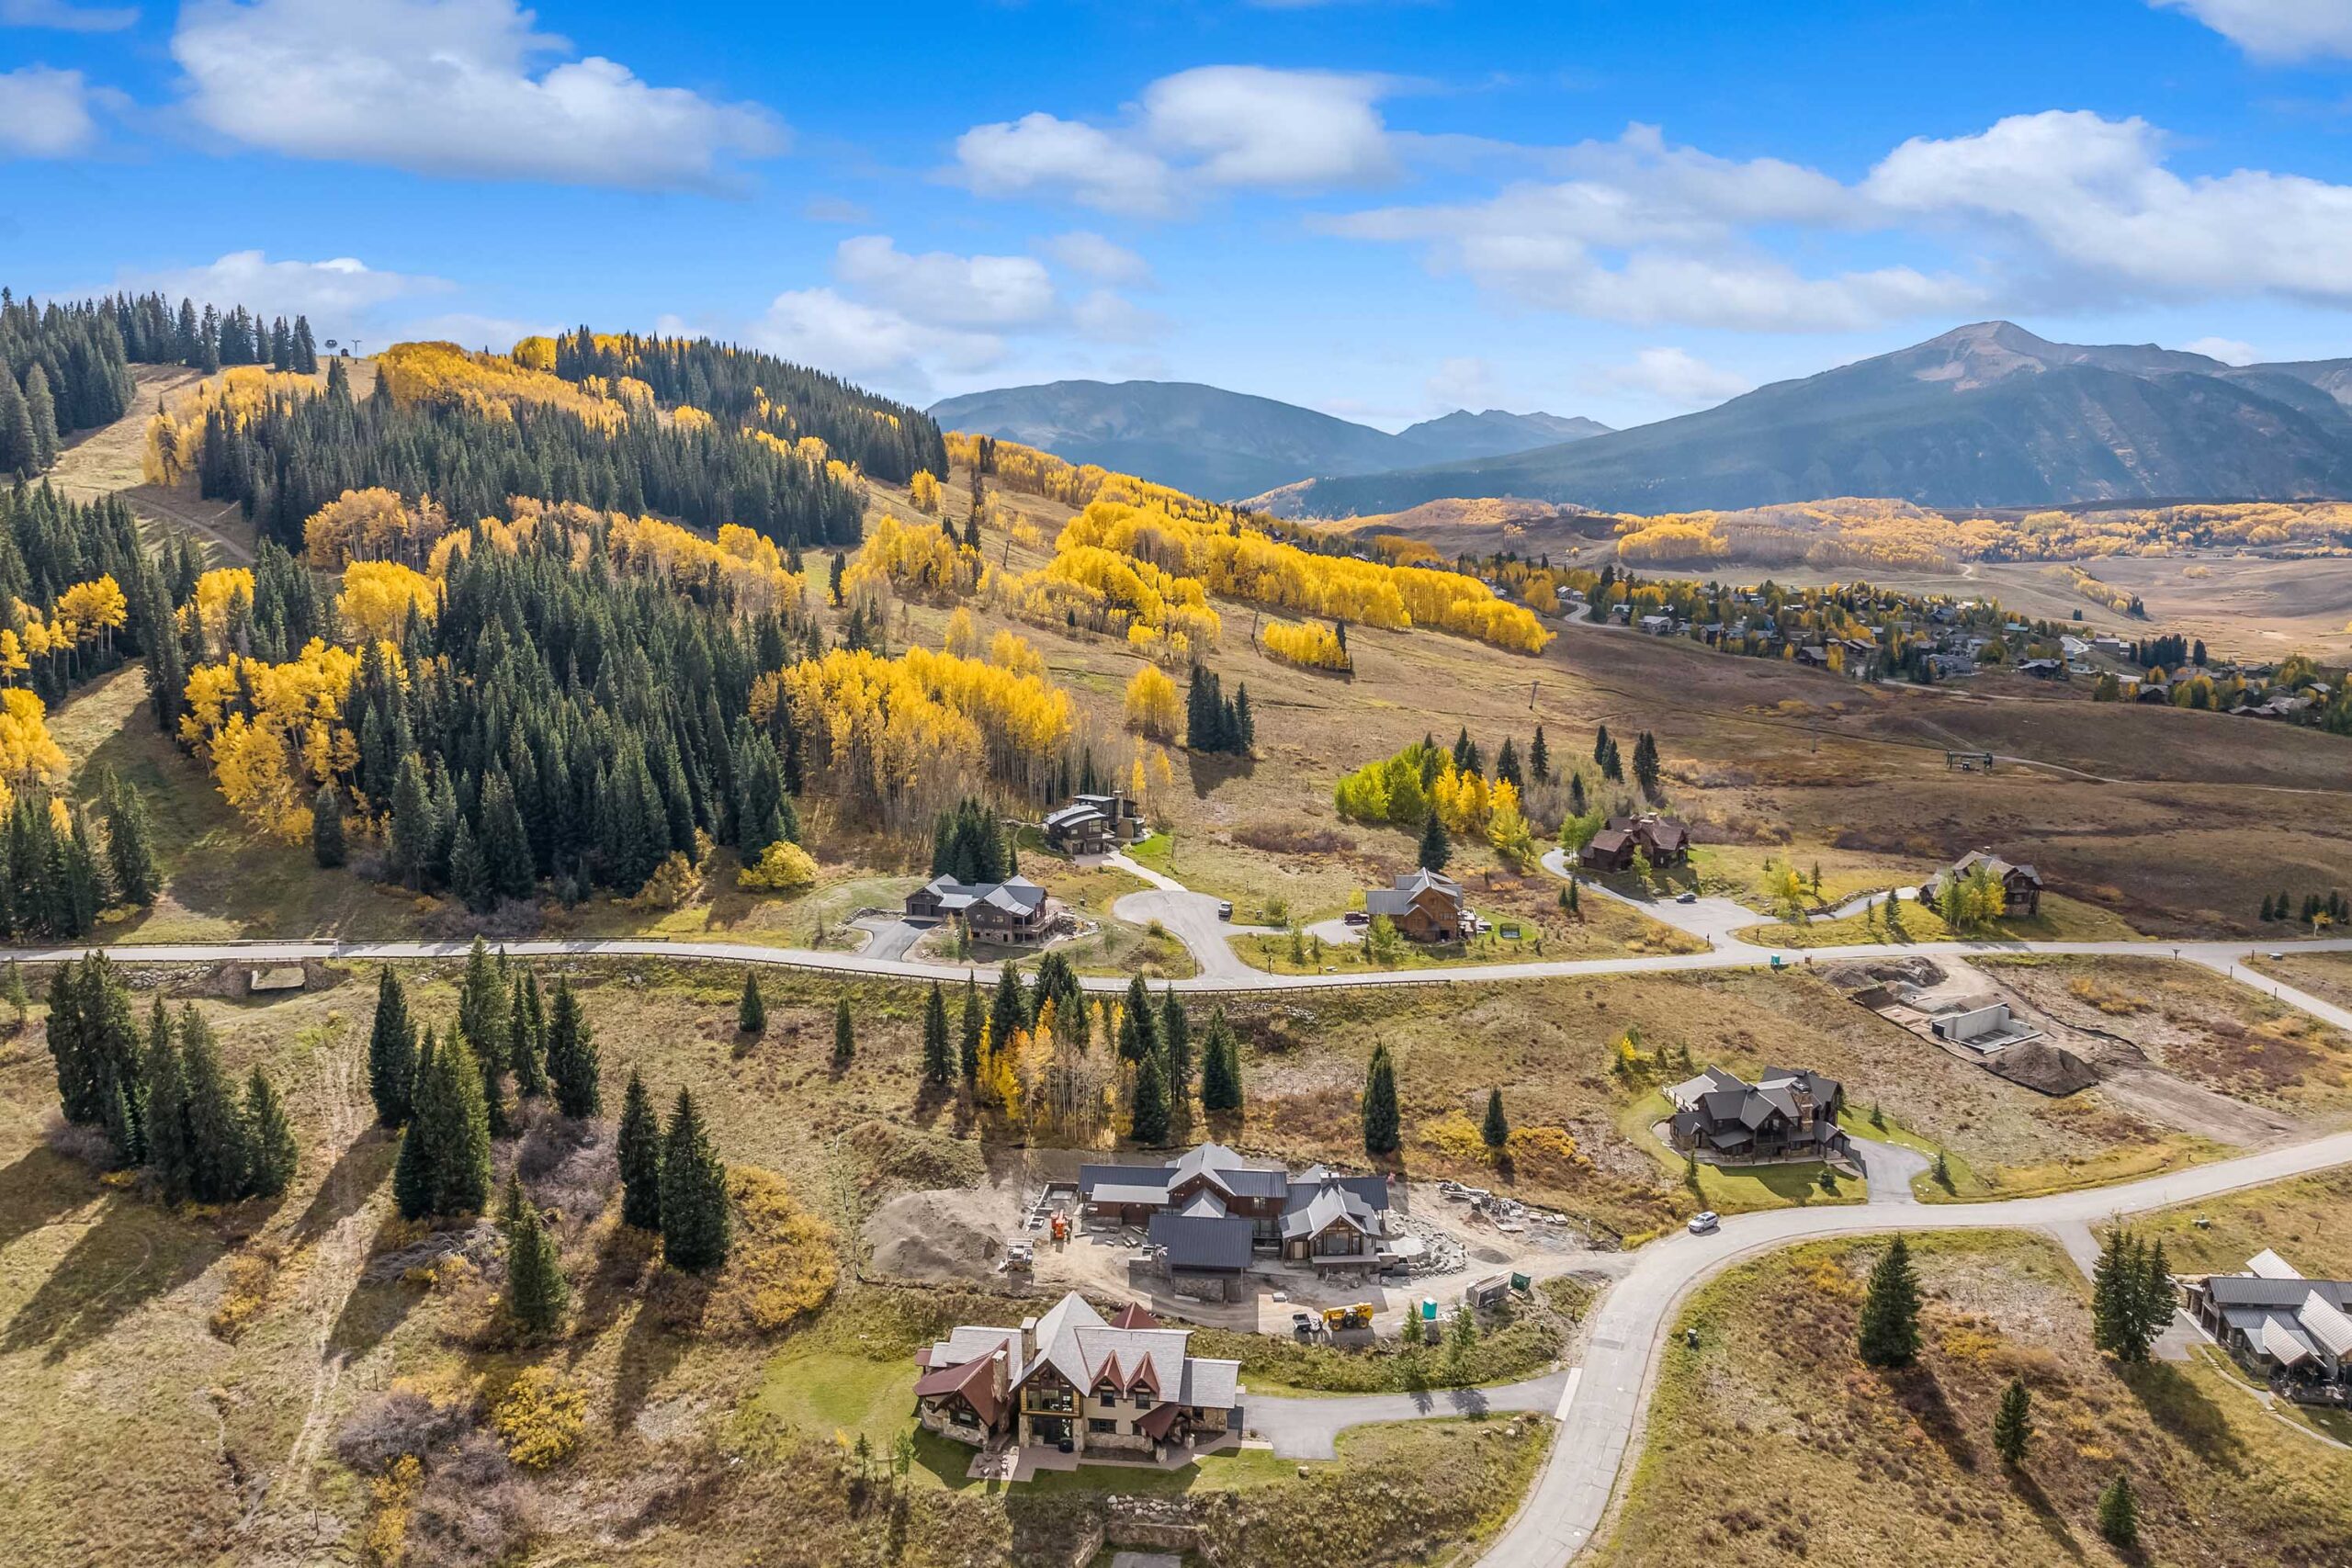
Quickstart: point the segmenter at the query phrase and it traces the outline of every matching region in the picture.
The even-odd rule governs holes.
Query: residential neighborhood
[[[1133,842],[1148,832],[1140,805],[1122,791],[1109,794],[1082,794],[1072,796],[1069,804],[1046,816],[1041,827],[1048,847],[1070,856],[1106,854]]]
[[[1247,1295],[1246,1272],[1260,1254],[1305,1268],[1318,1276],[1371,1274],[1394,1259],[1381,1246],[1387,1238],[1388,1181],[1383,1175],[1344,1176],[1317,1165],[1294,1174],[1281,1164],[1250,1161],[1224,1145],[1206,1142],[1163,1168],[1091,1164],[1080,1168],[1079,1199],[1087,1218],[1144,1227],[1175,1294],[1238,1302]]]
[[[1397,876],[1392,888],[1368,890],[1363,897],[1366,919],[1386,917],[1400,935],[1416,942],[1447,942],[1462,941],[1473,933],[1473,918],[1467,911],[1461,885],[1437,872],[1420,869]]]
[[[1722,1164],[1844,1159],[1852,1156],[1851,1141],[1836,1122],[1846,1102],[1843,1087],[1836,1080],[1809,1070],[1768,1067],[1753,1085],[1712,1065],[1697,1077],[1668,1087],[1664,1093],[1674,1110],[1668,1127],[1674,1148]]]
[[[2274,1390],[2299,1402],[2343,1404],[2352,1402],[2352,1281],[2308,1280],[2277,1252],[2267,1248],[2248,1260],[2245,1273],[2211,1275],[2182,1280],[2188,1312],[2243,1366],[2269,1381]]]
[[[1689,861],[1690,836],[1688,825],[1671,817],[1652,813],[1636,816],[1611,818],[1577,854],[1581,868],[1600,874],[1614,874],[1634,869],[1637,853],[1653,868],[1682,865]]]

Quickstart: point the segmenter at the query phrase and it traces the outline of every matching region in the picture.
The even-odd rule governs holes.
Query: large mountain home
[[[1967,878],[1980,863],[1987,867],[2003,886],[2007,913],[2013,915],[2036,915],[2044,883],[2033,866],[2009,863],[1985,848],[1970,852],[1945,870],[1938,873],[1920,888],[1919,900],[1932,906],[1939,899],[1947,878]]]
[[[1608,875],[1632,870],[1638,851],[1653,867],[1679,865],[1689,862],[1690,834],[1687,825],[1678,819],[1657,814],[1611,818],[1579,852],[1577,861],[1584,869]]]
[[[1159,1460],[1171,1450],[1194,1450],[1238,1442],[1243,1427],[1238,1361],[1190,1356],[1189,1331],[1162,1328],[1148,1311],[1131,1304],[1108,1322],[1074,1291],[1039,1318],[1024,1319],[1017,1328],[958,1325],[945,1338],[918,1351],[917,1418],[929,1430],[977,1447],[1042,1444],[1095,1457]]]
[[[2238,1360],[2291,1398],[2314,1403],[2352,1403],[2352,1281],[2309,1280],[2274,1251],[2266,1249],[2248,1261],[2246,1273],[2183,1280],[2189,1314]]]
[[[1385,1267],[1388,1188],[1384,1175],[1342,1176],[1317,1165],[1293,1175],[1284,1166],[1249,1161],[1223,1145],[1204,1143],[1164,1168],[1083,1165],[1079,1175],[1080,1199],[1089,1217],[1148,1226],[1148,1237],[1179,1294],[1240,1300],[1242,1276],[1260,1249],[1319,1273],[1367,1273]]]
[[[1664,1090],[1675,1111],[1668,1123],[1673,1147],[1723,1163],[1838,1159],[1850,1155],[1850,1141],[1835,1122],[1845,1098],[1839,1082],[1808,1070],[1768,1068],[1754,1086],[1720,1068],[1712,1066],[1696,1077]]]
[[[1069,855],[1103,854],[1145,837],[1145,824],[1139,805],[1122,792],[1104,795],[1076,795],[1067,806],[1045,817],[1043,834],[1050,847]]]
[[[966,922],[974,940],[1012,945],[1033,945],[1044,942],[1061,915],[1061,906],[1039,886],[1016,874],[1001,884],[963,884],[949,876],[941,876],[905,897],[904,914],[910,919],[960,919]]]
[[[1390,889],[1369,889],[1364,896],[1366,919],[1386,916],[1401,936],[1419,942],[1445,942],[1464,940],[1470,932],[1461,886],[1438,873],[1419,869],[1397,877]]]

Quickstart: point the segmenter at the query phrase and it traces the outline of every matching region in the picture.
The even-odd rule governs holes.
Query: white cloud
[[[836,252],[835,274],[843,284],[916,320],[952,327],[999,328],[1035,324],[1052,313],[1057,302],[1051,278],[1043,263],[1027,256],[961,255],[942,252],[911,254],[899,251],[888,236],[868,235],[842,241]]]
[[[132,292],[158,291],[174,299],[185,297],[227,308],[242,304],[266,316],[306,314],[322,336],[349,331],[349,324],[375,321],[383,308],[398,300],[448,292],[455,286],[438,277],[372,269],[356,258],[344,257],[320,261],[286,260],[271,262],[260,249],[227,254],[207,265],[119,275],[115,287]]]
[[[68,0],[0,0],[0,26],[39,28],[78,32],[107,32],[122,30],[135,24],[139,14],[135,6],[87,6],[70,4]]]
[[[978,194],[990,197],[1052,194],[1102,211],[1139,217],[1164,216],[1176,208],[1170,171],[1159,158],[1092,126],[1035,111],[1016,121],[977,126],[964,133],[956,143],[958,179]]]
[[[2269,61],[2289,61],[2321,55],[2352,56],[2352,8],[2339,0],[2149,0],[2155,7],[2185,10],[2202,24],[2233,41],[2250,56]]]
[[[1150,265],[1140,254],[1093,231],[1077,231],[1054,236],[1042,243],[1042,251],[1068,269],[1108,284],[1130,286],[1149,284],[1154,279]]]
[[[2053,111],[2006,118],[1980,134],[1943,140],[1917,138],[1897,147],[1871,174],[1862,187],[1873,199],[1897,211],[1929,215],[1980,214],[2024,237],[2052,264],[2152,298],[2272,293],[2331,302],[2352,301],[2352,187],[2252,169],[2185,180],[2163,165],[2164,134],[2137,118],[2113,122],[2087,111]]]
[[[1151,82],[1124,124],[1110,129],[1035,111],[1014,121],[976,126],[957,140],[952,177],[981,196],[1051,196],[1107,212],[1140,217],[1169,217],[1205,192],[1227,187],[1297,191],[1370,183],[1393,177],[1399,168],[1395,145],[1374,105],[1394,84],[1374,75],[1230,65],[1194,68]]]
[[[1153,143],[1178,155],[1198,160],[1192,171],[1212,185],[1296,190],[1367,183],[1392,176],[1396,170],[1383,121],[1373,104],[1386,87],[1383,77],[1313,71],[1282,71],[1251,66],[1209,66],[1156,80],[1144,94],[1144,132]]]
[[[995,335],[943,329],[915,321],[898,310],[853,300],[829,288],[782,292],[749,334],[758,345],[797,361],[847,377],[885,382],[896,389],[916,394],[929,391],[933,369],[965,374],[983,370],[1001,360],[1004,342]]]
[[[187,79],[187,107],[200,123],[234,141],[291,156],[383,164],[425,174],[648,188],[717,188],[731,182],[730,159],[779,153],[786,141],[780,122],[758,105],[717,103],[689,90],[649,85],[618,62],[594,56],[549,63],[571,51],[564,39],[534,30],[534,15],[505,0],[192,0],[183,10],[170,47]]]
[[[1640,349],[1632,362],[1605,368],[1601,377],[1609,385],[1638,392],[1680,410],[1712,405],[1749,389],[1749,382],[1736,373],[1710,365],[1678,346],[1656,346]]]
[[[58,158],[79,152],[96,139],[96,124],[91,110],[92,94],[81,72],[31,65],[0,74],[0,157]]]
[[[2216,336],[2210,336],[2199,339],[2185,345],[2187,352],[2202,355],[2233,366],[2245,366],[2260,362],[2263,356],[2257,349],[2246,343]]]

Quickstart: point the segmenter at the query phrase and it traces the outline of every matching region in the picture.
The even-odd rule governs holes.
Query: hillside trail
[[[183,367],[141,365],[132,367],[136,392],[125,415],[110,423],[74,434],[62,447],[46,479],[65,499],[85,502],[119,495],[150,528],[173,525],[194,533],[235,562],[250,563],[254,551],[237,537],[237,504],[207,502],[146,484],[142,466],[147,424],[160,405],[175,405],[206,381],[202,372]]]
[[[248,1549],[271,1554],[250,1561],[313,1562],[322,1543],[317,1539],[316,1481],[335,1412],[335,1399],[349,1357],[333,1345],[334,1330],[360,1276],[368,1247],[369,1203],[347,1153],[374,1120],[366,1084],[363,1043],[355,1031],[339,1026],[334,1036],[311,1052],[312,1100],[328,1117],[326,1146],[335,1160],[314,1202],[341,1216],[313,1242],[296,1311],[308,1321],[303,1342],[314,1362],[305,1416],[291,1445],[237,1528],[252,1540]]]

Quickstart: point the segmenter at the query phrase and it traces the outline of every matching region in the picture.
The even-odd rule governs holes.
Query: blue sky
[[[1392,426],[1468,403],[1645,422],[1996,315],[2069,341],[2155,341],[2243,360],[2352,355],[2352,0],[1954,0],[1936,6],[1325,0],[853,6],[547,4],[531,12],[508,0],[202,0],[186,5],[0,0],[0,281],[46,295],[130,284],[311,314],[321,334],[374,344],[421,334],[494,345],[563,324],[706,332],[769,346],[912,400],[1057,377],[1195,378]]]

